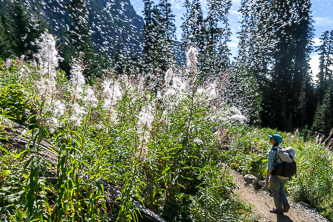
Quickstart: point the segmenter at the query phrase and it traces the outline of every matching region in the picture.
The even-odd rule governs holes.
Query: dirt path
[[[325,222],[329,221],[319,215],[315,213],[315,209],[305,207],[297,203],[295,203],[289,200],[291,208],[288,213],[284,213],[284,215],[278,215],[270,213],[269,209],[274,207],[273,197],[266,191],[259,188],[255,188],[252,184],[247,183],[244,179],[242,175],[235,171],[231,170],[232,175],[236,184],[240,188],[233,191],[238,195],[240,199],[255,206],[253,210],[259,217],[259,221],[272,222],[278,221],[279,222],[291,222],[289,221],[298,222],[314,222],[316,221]]]

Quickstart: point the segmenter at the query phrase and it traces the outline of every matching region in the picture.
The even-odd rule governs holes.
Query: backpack
[[[273,175],[277,175],[291,178],[293,176],[296,174],[297,166],[296,168],[295,156],[295,152],[294,148],[290,147],[288,147],[284,149],[281,148],[281,149],[272,148],[272,150],[276,150],[276,162],[274,165],[274,169],[272,173]]]

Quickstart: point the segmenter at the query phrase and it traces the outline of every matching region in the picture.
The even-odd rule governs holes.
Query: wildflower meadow
[[[6,120],[10,119],[26,126],[25,135],[31,135],[32,144],[24,150],[8,150],[1,148],[1,216],[14,221],[38,220],[55,221],[128,221],[137,220],[140,216],[134,205],[134,201],[138,201],[168,221],[200,221],[206,219],[223,218],[227,220],[236,220],[241,217],[235,207],[238,202],[231,193],[235,186],[231,177],[222,166],[219,158],[219,141],[221,131],[231,125],[234,120],[244,121],[246,118],[229,107],[220,95],[224,85],[224,79],[212,79],[204,83],[198,80],[197,59],[197,51],[192,47],[187,54],[187,62],[185,67],[173,67],[168,70],[164,79],[160,79],[157,69],[155,77],[141,74],[130,76],[114,76],[111,69],[103,78],[87,81],[83,75],[84,65],[79,57],[72,65],[69,78],[61,70],[57,69],[60,58],[55,46],[55,40],[51,34],[43,34],[37,42],[39,51],[32,62],[27,62],[23,59],[3,61],[1,65],[1,99],[8,102],[2,104],[1,127],[6,127]],[[60,151],[53,150],[58,156],[56,168],[40,156],[40,143],[44,138],[52,142]],[[115,185],[121,190],[121,197],[116,200],[115,207],[107,206],[103,182]],[[55,184],[48,183],[45,172],[53,172],[57,179]]]
[[[228,172],[232,168],[244,173],[251,173],[263,180],[265,173],[267,153],[270,147],[267,135],[277,131],[266,128],[261,129],[248,125],[248,119],[235,107],[228,106],[224,94],[228,76],[203,80],[199,76],[197,50],[191,47],[187,52],[185,65],[168,69],[164,77],[159,75],[160,69],[155,69],[153,74],[136,73],[117,76],[110,67],[102,78],[85,79],[83,72],[86,66],[80,56],[72,63],[69,77],[57,67],[62,58],[58,54],[54,37],[46,32],[36,41],[39,51],[30,62],[24,58],[1,60],[0,65],[1,102],[0,131],[1,135],[0,152],[0,214],[1,220],[12,221],[139,221],[141,216],[134,202],[138,202],[168,221],[248,221],[255,220],[251,212],[251,207],[240,201],[233,192],[236,187],[232,177]],[[318,208],[323,215],[332,220],[332,195],[333,165],[331,147],[333,139],[320,136],[297,132],[293,133],[279,132],[285,138],[282,146],[293,146],[297,152],[298,173],[288,185],[288,194],[296,200],[304,201]],[[21,137],[31,140],[24,149],[10,149],[4,145],[8,141],[7,134],[13,121],[25,127]],[[58,149],[48,148],[56,157],[56,164],[52,163],[42,155],[41,144],[46,139]],[[105,187],[109,183],[121,192],[121,196],[110,202]],[[52,184],[48,179],[51,175],[57,180]]]

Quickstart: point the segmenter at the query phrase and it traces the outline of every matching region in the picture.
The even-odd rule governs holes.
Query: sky
[[[313,25],[315,30],[314,34],[315,34],[313,41],[315,46],[321,45],[319,39],[323,32],[327,30],[333,30],[333,0],[312,0],[312,17],[314,21]],[[240,31],[240,27],[241,15],[238,11],[240,7],[241,0],[232,0],[232,6],[229,12],[229,20],[231,28],[232,33],[231,40],[229,44],[229,47],[232,53],[232,57],[236,56],[238,51],[237,47],[238,43],[237,32]],[[181,18],[186,10],[183,8],[184,0],[171,0],[170,2],[172,5],[172,10],[176,17],[175,22],[177,28],[176,32],[177,40],[181,40],[181,29],[180,27],[183,21]],[[319,57],[317,53],[313,52],[311,55],[311,59],[310,64],[312,69],[313,77],[319,72]],[[130,0],[135,9],[138,14],[142,16],[143,7],[144,5],[142,0]],[[201,0],[204,17],[207,13],[207,0]],[[158,3],[158,0],[154,0],[155,3]]]

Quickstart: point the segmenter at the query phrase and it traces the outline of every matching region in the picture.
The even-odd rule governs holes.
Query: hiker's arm
[[[266,179],[268,179],[271,173],[271,171],[267,170],[266,177]]]
[[[267,185],[269,185],[268,179],[271,174],[272,170],[273,172],[273,168],[275,153],[271,150],[268,155],[267,164],[266,182]]]

